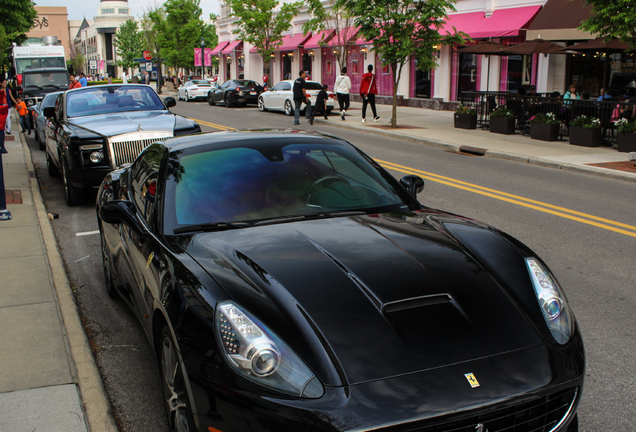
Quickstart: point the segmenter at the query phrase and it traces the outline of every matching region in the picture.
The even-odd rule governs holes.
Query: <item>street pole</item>
[[[1,129],[0,134],[0,221],[5,220],[11,220],[12,218],[11,213],[6,208],[6,195],[4,179],[3,166],[2,155],[7,152],[4,146],[5,136],[5,131]]]
[[[204,38],[201,38],[200,44],[201,48],[201,79],[204,79],[204,52],[205,42]]]
[[[160,52],[160,47],[158,44],[157,49],[157,56],[158,60],[157,61],[158,65],[157,76],[157,92],[158,94],[162,94],[161,88],[162,84],[161,69],[162,71],[162,64]]]

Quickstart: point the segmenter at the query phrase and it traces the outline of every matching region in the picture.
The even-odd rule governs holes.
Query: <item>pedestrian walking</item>
[[[307,93],[306,92],[306,83],[305,79],[306,75],[306,71],[302,70],[304,71],[300,71],[299,76],[294,82],[293,89],[293,97],[295,106],[294,109],[294,125],[299,125],[300,113],[302,103],[306,104],[305,113],[306,119],[310,119],[311,113],[311,102]]]
[[[346,112],[349,108],[350,104],[350,95],[351,83],[350,79],[347,75],[347,68],[343,67],[341,70],[341,74],[336,80],[334,85],[334,89],[336,93],[338,100],[341,118],[344,122]]]
[[[88,83],[88,81],[84,73],[80,73],[79,83],[80,83],[82,87],[87,87]]]
[[[127,71],[125,68],[122,73],[121,79],[122,79],[123,84],[127,84],[128,82],[128,78]]]
[[[78,88],[82,87],[80,82],[76,79],[76,75],[74,74],[70,74],[70,79],[69,90],[71,89]]]
[[[20,118],[20,123],[22,127],[22,132],[27,132],[27,136],[31,134],[31,125],[29,117],[27,108],[25,103],[18,95],[16,107]]]
[[[2,137],[2,145],[1,149],[4,149],[4,134],[6,130],[6,122],[8,117],[10,104],[10,99],[13,97],[8,95],[7,91],[0,91],[0,129]],[[3,89],[7,88],[6,79],[3,79],[2,84]]]
[[[375,100],[375,96],[377,93],[375,74],[373,72],[373,65],[369,64],[367,68],[367,73],[363,74],[360,90],[360,94],[363,100],[362,115],[362,123],[366,123],[366,115],[367,105],[370,105],[373,115],[374,122],[376,122],[381,118],[377,114]]]
[[[2,79],[2,91],[5,95],[6,104],[8,105],[5,127],[4,129],[7,134],[11,135],[11,107],[17,105],[17,103],[10,88],[8,87],[8,83],[7,79]]]
[[[316,99],[315,105],[313,107],[309,121],[312,126],[313,124],[315,115],[320,111],[323,115],[325,120],[328,120],[327,107],[327,103],[328,95],[327,91],[328,87],[327,85],[323,85],[321,91],[317,94]]]

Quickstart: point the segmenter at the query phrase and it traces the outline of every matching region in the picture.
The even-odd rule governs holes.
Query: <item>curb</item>
[[[71,356],[75,369],[77,383],[89,430],[93,432],[118,432],[96,363],[91,350],[75,301],[62,259],[59,253],[53,231],[45,207],[31,157],[31,152],[21,133],[20,138],[23,149],[35,209],[49,267],[52,280],[57,298],[58,307],[63,321]]]

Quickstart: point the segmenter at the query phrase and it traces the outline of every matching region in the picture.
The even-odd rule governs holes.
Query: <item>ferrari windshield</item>
[[[177,164],[169,164],[169,175],[167,187],[166,213],[168,221],[174,219],[174,227],[197,224],[230,224],[238,222],[265,223],[269,220],[288,220],[298,217],[312,217],[316,215],[387,212],[408,210],[413,202],[395,180],[386,173],[376,168],[351,146],[318,143],[308,144],[254,144],[181,155]]]
[[[165,108],[163,104],[152,88],[145,86],[123,85],[122,86],[92,87],[87,87],[80,90],[67,93],[66,103],[67,117],[77,117],[107,113],[143,110],[143,111],[154,110],[164,110]]]

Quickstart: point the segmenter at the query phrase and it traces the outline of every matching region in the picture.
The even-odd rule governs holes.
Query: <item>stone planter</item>
[[[569,144],[574,145],[589,147],[598,147],[600,144],[601,128],[586,128],[578,126],[571,126],[569,132]]]
[[[531,123],[531,138],[534,139],[546,141],[557,141],[558,137],[560,124],[555,124],[539,123]]]
[[[477,114],[470,114],[454,113],[454,128],[471,129],[476,129],[477,118]]]
[[[618,133],[617,138],[617,150],[620,152],[636,152],[636,133]]]
[[[507,135],[515,133],[515,118],[495,117],[490,116],[489,124],[490,132],[494,133],[505,134]]]

